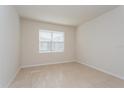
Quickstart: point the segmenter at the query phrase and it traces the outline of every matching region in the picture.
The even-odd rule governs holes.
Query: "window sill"
[[[39,51],[40,54],[47,53],[64,53],[64,51]]]

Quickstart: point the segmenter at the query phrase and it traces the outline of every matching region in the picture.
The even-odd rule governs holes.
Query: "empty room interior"
[[[0,70],[0,88],[124,88],[124,5],[62,5],[12,5],[1,5],[0,8]]]

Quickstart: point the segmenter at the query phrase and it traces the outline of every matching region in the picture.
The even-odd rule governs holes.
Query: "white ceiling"
[[[50,6],[42,5],[38,6],[34,5],[25,5],[21,6],[15,6],[17,10],[17,11],[21,17],[22,17],[35,20],[43,21],[53,23],[59,24],[66,25],[76,26],[82,24],[80,23],[85,23],[85,22],[90,20],[96,17],[101,15],[106,12],[111,10],[117,7],[116,5],[73,5],[69,6],[71,5],[65,6],[66,5],[62,6],[61,5],[55,6],[56,5]]]

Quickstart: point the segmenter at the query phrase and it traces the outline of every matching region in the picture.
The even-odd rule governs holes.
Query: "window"
[[[64,32],[55,31],[41,30],[39,32],[39,51],[40,53],[55,52],[64,52]]]

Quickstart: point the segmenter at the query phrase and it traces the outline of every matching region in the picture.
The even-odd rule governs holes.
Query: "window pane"
[[[49,51],[47,52],[51,51],[51,42],[44,42],[40,41],[40,51],[44,52],[47,51],[45,52]]]
[[[64,43],[62,42],[52,42],[52,51],[57,52],[63,52],[64,50]]]
[[[52,39],[51,35],[52,37],[52,33],[47,31],[40,31],[39,34],[39,40],[42,41],[51,41]]]
[[[45,52],[63,52],[64,50],[64,32],[53,31],[41,30],[39,32],[39,51],[40,53]]]
[[[64,40],[64,32],[53,32],[53,34],[52,38],[53,36],[52,40],[55,42],[63,42]]]

